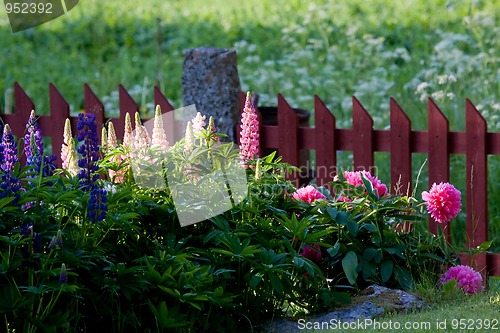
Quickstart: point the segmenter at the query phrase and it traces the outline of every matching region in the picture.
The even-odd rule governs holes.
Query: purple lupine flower
[[[99,146],[97,128],[95,122],[95,116],[90,113],[80,113],[78,116],[79,119],[77,124],[77,128],[79,131],[77,138],[78,141],[83,141],[83,144],[78,149],[78,151],[82,156],[78,163],[78,165],[81,169],[78,175],[83,188],[88,190],[93,188],[95,181],[100,177],[96,172],[98,169],[97,162],[99,158]]]
[[[20,228],[20,235],[23,237],[30,237],[32,234],[33,224],[32,222],[28,222],[26,223],[21,223]]]
[[[57,167],[58,166],[54,163],[57,157],[54,154],[50,156],[44,156],[44,163],[42,172],[42,176],[45,177],[52,176]]]
[[[24,137],[24,151],[26,155],[27,159],[26,165],[36,165],[38,168],[38,172],[41,162],[41,156],[43,156],[44,149],[43,144],[41,130],[36,118],[34,110],[32,111],[26,125],[27,132]]]
[[[0,139],[0,165],[2,165],[4,161],[4,155],[3,153],[4,149],[2,141]],[[3,129],[2,125],[0,125],[0,133],[2,133],[2,129]],[[3,137],[3,133],[2,135],[0,137]]]
[[[42,248],[42,234],[40,233],[33,233],[33,249],[34,253],[40,253]]]
[[[56,235],[52,237],[51,241],[48,247],[50,249],[55,249],[58,247],[60,247],[60,249],[63,245],[62,235],[62,231],[59,229]]]
[[[62,263],[61,266],[59,279],[59,283],[62,284],[67,283],[68,279],[67,271],[65,263]]]
[[[257,114],[254,106],[251,100],[251,95],[249,91],[247,95],[244,108],[242,114],[241,122],[240,143],[240,154],[242,161],[242,166],[247,167],[246,162],[254,159],[256,154],[258,154],[259,150],[259,123],[257,118]]]
[[[21,187],[21,185],[18,179],[12,175],[14,169],[14,165],[19,161],[17,154],[17,143],[15,140],[9,125],[7,123],[5,126],[0,145],[2,148],[2,158],[1,162],[0,167],[4,172],[1,177],[0,190],[0,199],[9,196],[15,196],[13,203],[17,202],[19,198],[19,194],[17,193]]]
[[[13,171],[15,165],[19,160],[17,154],[17,144],[11,130],[10,126],[6,123],[4,130],[2,138],[3,154],[3,160],[1,166],[1,168],[4,172],[9,173]]]
[[[102,221],[106,217],[107,209],[107,204],[106,206],[107,198],[107,192],[104,188],[94,187],[91,191],[88,205],[87,210],[87,216],[95,223]]]
[[[26,126],[27,132],[24,137],[24,150],[27,158],[26,165],[31,165],[35,166],[35,170],[38,174],[40,171],[43,159],[43,165],[42,176],[46,177],[48,176],[52,176],[56,167],[54,163],[56,159],[56,155],[47,156],[43,156],[44,150],[43,143],[43,139],[40,126],[37,122],[36,116],[34,111],[32,111],[30,117]]]

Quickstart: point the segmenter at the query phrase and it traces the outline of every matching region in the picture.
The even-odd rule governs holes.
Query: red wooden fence
[[[260,148],[277,149],[285,162],[299,166],[299,149],[316,150],[316,177],[318,185],[323,185],[332,180],[332,172],[323,172],[337,165],[336,151],[353,151],[353,165],[355,169],[361,168],[366,169],[374,166],[374,152],[391,152],[391,189],[399,182],[403,193],[411,189],[412,177],[412,153],[428,153],[429,184],[449,181],[449,154],[464,154],[466,158],[465,177],[468,185],[466,193],[467,201],[466,209],[467,217],[467,247],[474,248],[488,239],[487,154],[500,155],[500,133],[488,133],[486,123],[471,101],[466,100],[466,132],[450,132],[447,119],[432,100],[428,99],[428,131],[412,131],[409,119],[395,100],[391,99],[390,108],[390,130],[374,130],[372,119],[359,101],[354,97],[352,106],[353,122],[352,129],[336,129],[335,117],[317,95],[314,108],[315,127],[300,127],[297,115],[282,95],[278,95],[278,126],[260,126]],[[43,135],[52,139],[52,145],[59,164],[65,118],[71,119],[73,133],[76,133],[77,117],[71,117],[68,104],[53,84],[49,84],[50,116],[40,116],[39,122]],[[108,121],[113,122],[119,139],[123,137],[125,113],[129,112],[132,116],[139,108],[123,86],[119,85],[119,118],[106,118],[103,105],[87,84],[84,88],[84,103],[86,111],[95,114],[98,126]],[[17,137],[21,137],[25,131],[25,126],[31,111],[35,109],[34,104],[19,84],[15,83],[14,88],[16,114],[5,114],[1,116],[4,122],[9,124]],[[479,254],[473,259],[476,268],[495,276],[500,276],[500,254]],[[156,86],[154,92],[154,103],[161,106],[163,113],[175,110]],[[437,223],[431,220],[429,227],[432,232],[437,232]],[[167,140],[174,142],[172,132],[167,130]],[[450,238],[450,226],[444,229],[445,237]],[[245,96],[242,92],[240,99],[242,106]],[[298,179],[299,174],[292,176]]]

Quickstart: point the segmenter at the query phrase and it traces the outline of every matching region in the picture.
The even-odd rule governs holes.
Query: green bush
[[[70,169],[52,169],[50,159],[40,158],[43,154],[33,134],[23,150],[30,162],[21,168],[9,140],[9,129],[5,128],[2,141],[0,199],[0,313],[3,317],[3,330],[31,332],[80,332],[231,331],[245,329],[277,317],[306,315],[326,310],[350,301],[350,296],[371,283],[410,289],[423,279],[436,283],[443,268],[456,262],[442,237],[435,237],[419,226],[425,216],[423,206],[415,198],[378,192],[372,181],[361,174],[362,183],[355,186],[342,179],[333,181],[328,188],[309,188],[319,200],[301,201],[297,190],[286,178],[286,174],[297,169],[281,162],[274,153],[266,157],[249,161],[245,170],[248,184],[248,195],[231,209],[209,219],[184,227],[179,224],[171,187],[146,189],[137,186],[137,174],[130,173],[130,145],[125,144],[118,147],[96,146],[97,134],[91,115],[81,115],[79,123],[79,173],[73,176]],[[207,155],[237,158],[231,143],[215,144],[217,135],[210,127],[198,133],[193,148],[188,151],[184,139],[169,148],[170,156],[162,162],[160,178],[166,178],[168,173],[189,182],[196,178],[196,171],[208,167],[205,163]],[[148,160],[158,161],[160,150],[146,145]],[[414,231],[400,231],[400,224],[410,221],[414,224]],[[122,180],[112,183],[111,175],[120,175]],[[184,172],[180,165],[190,165],[189,173]],[[37,130],[33,123],[27,132]]]

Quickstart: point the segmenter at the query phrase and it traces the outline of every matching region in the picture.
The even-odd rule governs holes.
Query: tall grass
[[[119,82],[130,89],[143,110],[152,110],[152,86],[158,84],[175,105],[182,105],[181,80],[183,53],[186,49],[205,45],[236,49],[238,53],[239,71],[243,89],[259,92],[261,105],[276,105],[276,93],[281,92],[293,106],[312,110],[314,93],[319,95],[336,115],[340,129],[351,127],[351,96],[356,95],[374,118],[376,129],[389,127],[389,96],[395,97],[412,120],[413,130],[427,129],[426,100],[429,95],[436,101],[450,121],[451,130],[465,130],[464,100],[468,96],[488,120],[489,131],[500,131],[499,72],[499,26],[500,8],[491,1],[469,0],[426,1],[422,0],[392,1],[374,0],[369,2],[358,0],[308,2],[299,0],[251,1],[152,0],[141,2],[129,0],[113,1],[85,0],[66,15],[34,29],[15,34],[11,33],[4,10],[0,9],[0,91],[0,108],[4,105],[14,80],[20,82],[34,100],[40,114],[47,110],[47,84],[52,81],[68,100],[74,113],[82,107],[82,86],[86,81],[104,101],[107,111],[116,112],[118,105],[116,89]],[[500,216],[496,203],[500,200],[500,191],[496,185],[500,174],[499,157],[491,157],[489,162],[490,232],[499,250]],[[452,181],[465,194],[465,167],[461,158],[452,157]],[[465,223],[463,214],[453,230],[453,236],[462,246],[465,241],[463,230]],[[379,170],[389,170],[387,159],[379,158]],[[421,179],[421,191],[427,186],[425,169]],[[415,155],[416,171],[422,161]],[[382,172],[381,177],[388,179],[388,173]],[[349,160],[340,160],[347,165]]]

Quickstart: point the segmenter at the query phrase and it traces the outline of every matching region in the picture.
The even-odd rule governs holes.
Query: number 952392
[[[6,12],[9,14],[13,13],[14,14],[52,14],[52,3],[12,3],[6,2],[5,5]]]

